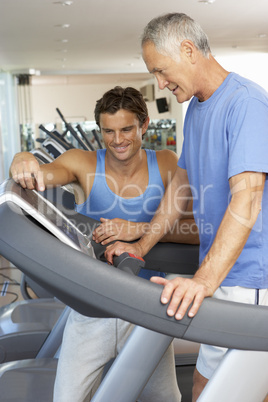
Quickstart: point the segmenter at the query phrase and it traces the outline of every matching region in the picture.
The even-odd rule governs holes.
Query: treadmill
[[[35,358],[39,352],[57,321],[61,315],[65,307],[63,303],[57,299],[52,294],[22,273],[20,289],[24,300],[7,305],[0,308],[0,363],[31,358]],[[60,199],[64,206],[71,208],[74,204],[74,195],[69,191],[62,191],[61,195],[57,197],[54,191],[43,192],[43,196],[50,198],[52,202]],[[31,151],[38,160],[40,164],[50,162],[54,159],[41,148],[38,148]],[[33,299],[28,290],[29,286],[38,297]]]
[[[64,303],[84,315],[99,317],[117,317],[137,324],[123,350],[115,360],[92,400],[96,402],[131,402],[136,400],[165,351],[174,337],[196,342],[208,343],[235,349],[228,352],[219,367],[199,398],[201,402],[221,402],[226,401],[261,402],[267,394],[268,374],[268,307],[221,301],[210,298],[205,299],[197,315],[193,318],[184,317],[180,322],[166,315],[166,308],[160,301],[162,287],[133,275],[129,263],[123,270],[110,266],[95,258],[94,248],[86,235],[82,234],[70,220],[35,191],[24,190],[10,179],[1,186],[0,204],[0,216],[1,228],[9,228],[0,232],[0,253],[18,267],[26,274],[48,290]],[[53,350],[33,360],[6,363],[0,366],[0,376],[1,397],[6,401],[50,401],[57,360],[48,354],[58,355]],[[108,275],[110,285],[108,289],[104,286]],[[45,250],[44,245],[50,250],[49,256]],[[133,367],[135,367],[135,375],[133,378]]]
[[[64,309],[65,305],[58,300],[48,291],[22,272],[21,291],[25,300],[0,308],[0,363],[30,358],[34,358],[39,354],[53,327],[56,323]],[[157,263],[160,269],[164,268],[171,271],[175,269],[181,271],[185,270],[194,272],[198,265],[198,246],[180,245],[180,258],[178,258],[177,247],[171,244],[160,244],[154,249],[154,253],[149,253],[146,257],[146,264],[154,267]],[[44,198],[58,208],[62,212],[68,215],[71,220],[83,231],[83,233],[91,238],[92,232],[99,222],[78,213],[73,210],[74,202],[74,196],[66,186],[47,189],[43,192],[39,192],[40,197]],[[175,344],[175,359],[177,365],[194,365],[196,360],[199,344],[190,343],[178,341]],[[104,255],[105,247],[92,241],[96,257],[101,260],[105,261]],[[14,192],[10,191],[12,181],[8,181],[8,185],[3,184],[4,191],[1,197],[14,197]],[[39,298],[32,299],[28,292],[28,285],[32,288]],[[162,258],[167,253],[168,257]],[[20,187],[14,186],[15,190]]]

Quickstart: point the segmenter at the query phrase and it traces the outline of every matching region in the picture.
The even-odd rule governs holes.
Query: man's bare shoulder
[[[176,153],[170,150],[166,149],[162,150],[156,151],[156,155],[159,169],[163,182],[165,189],[175,171],[177,167],[178,157]]]
[[[96,163],[97,156],[96,155],[96,151],[87,151],[79,149],[72,149],[65,152],[55,160],[55,163],[61,163],[80,164],[80,166],[85,164],[89,165],[91,164],[95,165]]]
[[[172,170],[176,168],[178,161],[178,155],[173,151],[168,149],[164,149],[162,150],[156,151],[156,155],[159,167],[161,167],[160,166],[168,169],[169,171],[170,169]]]

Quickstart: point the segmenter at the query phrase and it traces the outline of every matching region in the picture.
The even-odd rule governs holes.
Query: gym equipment
[[[52,138],[46,138],[41,144],[42,149],[44,149],[46,153],[47,153],[54,159],[55,159],[64,152],[66,151],[66,148],[61,145],[58,141]]]
[[[36,357],[41,348],[59,317],[64,307],[62,303],[55,299],[53,295],[28,277],[22,274],[20,287],[22,295],[26,301],[14,303],[14,304],[0,308],[0,363],[16,360]],[[68,143],[56,130],[53,132],[48,131],[42,124],[39,128],[50,137],[42,142],[42,147],[31,151],[40,163],[46,163],[51,161],[67,150],[73,148],[72,144]],[[65,195],[70,195],[66,204],[66,196],[60,196],[61,201],[69,208],[73,208],[74,202],[74,196],[65,191]],[[32,299],[28,291],[28,286],[30,286],[39,299]],[[46,192],[44,195],[49,197],[50,192]],[[57,196],[54,202],[59,201],[59,196]],[[48,154],[44,149],[49,150]]]
[[[40,192],[40,194],[54,204],[58,206],[63,212],[71,210],[73,211],[74,207],[75,200],[73,192],[73,189],[71,185],[67,185],[60,188],[52,188],[48,190],[47,189],[43,192]],[[21,282],[20,286],[21,292],[25,300],[32,299],[28,291],[28,287],[30,287],[38,298],[53,298],[54,296],[35,282],[30,279],[32,278],[26,277],[23,273],[21,277]],[[40,164],[39,155],[35,155]]]
[[[35,358],[38,352],[41,348],[50,332],[56,323],[62,312],[65,306],[60,301],[53,298],[47,298],[45,299],[37,299],[20,301],[0,308],[0,363],[31,358]]]
[[[76,127],[83,139],[89,148],[89,150],[90,148],[93,152],[95,149],[91,142],[87,139],[86,134],[82,128],[80,124],[76,124],[78,125]]]
[[[267,370],[268,358],[268,307],[228,302],[207,298],[203,303],[197,315],[193,319],[186,316],[179,322],[166,315],[166,307],[160,303],[161,287],[157,285],[103,263],[94,258],[92,245],[87,236],[83,235],[62,213],[48,203],[35,191],[23,190],[12,181],[8,181],[1,187],[0,206],[0,217],[1,227],[10,229],[0,233],[0,253],[62,301],[84,315],[100,317],[117,317],[130,321],[137,325],[122,351],[115,361],[92,400],[98,402],[116,402],[135,401],[168,346],[174,337],[239,349],[235,351],[229,351],[215,374],[215,378],[225,373],[224,381],[217,381],[212,378],[199,399],[206,402],[227,401],[259,402],[267,393],[268,374]],[[20,401],[51,400],[49,390],[53,385],[53,372],[56,366],[56,360],[42,357],[32,361],[13,362],[2,365],[0,383],[2,396],[8,401],[11,393],[14,399],[17,392],[14,385],[24,381],[24,394],[20,393]],[[46,391],[45,400],[34,394],[40,380]],[[226,387],[226,381],[233,377],[236,389]],[[47,246],[50,251],[48,256],[41,244]],[[109,274],[109,288],[104,284]],[[135,378],[131,377],[133,368],[135,366]],[[258,384],[257,391],[254,384]],[[29,234],[26,239],[25,233]]]
[[[52,131],[47,130],[42,124],[38,127],[46,133],[49,138],[43,141],[42,143],[42,147],[46,149],[54,158],[54,159],[67,150],[72,149],[74,149],[74,146],[70,143],[65,140],[56,130]]]
[[[103,149],[103,147],[100,141],[98,134],[96,130],[92,130],[92,133],[99,147],[99,149]]]
[[[80,138],[77,133],[76,131],[70,123],[68,123],[59,109],[60,108],[56,108],[56,110],[64,123],[67,131],[66,132],[70,132],[80,145],[84,150],[92,150],[87,141],[85,141],[84,137]],[[65,135],[67,133],[64,133],[64,134]]]
[[[14,303],[0,308],[0,363],[36,357],[64,309],[65,305],[58,300],[48,291],[40,286],[30,278],[22,274],[20,289],[25,300]],[[66,208],[73,208],[74,202],[74,195],[64,188],[55,188],[39,194],[55,203],[59,204],[63,210]],[[39,299],[32,299],[28,292],[29,285]],[[35,155],[39,160],[39,154]]]
[[[21,286],[21,291],[23,296],[26,301],[18,302],[0,309],[0,321],[1,325],[0,340],[0,363],[11,361],[36,357],[65,306],[57,300],[55,300],[53,294],[42,287],[28,276],[22,273]],[[66,187],[61,188],[57,187],[39,193],[40,197],[44,198],[56,206],[72,220],[81,231],[84,235],[91,236],[93,229],[100,223],[95,220],[76,213],[73,209],[74,203],[74,197],[73,193],[66,191]],[[100,260],[104,260],[104,247],[94,242],[95,256]],[[159,269],[163,266],[158,252],[155,259],[150,256],[150,263],[152,267],[161,262]],[[185,260],[190,257],[193,259],[193,249],[191,257],[189,256],[190,249],[184,249],[181,257]],[[175,249],[171,247],[168,251],[170,257],[173,251],[173,265],[177,263],[177,255],[174,251]],[[28,285],[40,299],[32,299],[28,292]],[[198,257],[198,248],[196,248],[195,261],[192,265],[192,270],[197,263]],[[184,353],[184,357],[187,357],[189,363],[189,353]]]
[[[43,149],[41,148],[36,148],[32,150],[31,149],[31,153],[38,159],[39,163],[49,163],[53,161],[54,159],[50,154]]]

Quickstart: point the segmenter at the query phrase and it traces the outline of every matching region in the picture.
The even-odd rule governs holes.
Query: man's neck
[[[143,168],[144,156],[144,152],[141,148],[139,151],[130,158],[125,160],[119,160],[117,159],[112,155],[108,152],[107,151],[106,158],[106,168],[113,172],[118,176],[122,176],[126,178],[131,177]]]
[[[213,94],[222,84],[226,78],[230,73],[222,67],[215,59],[211,54],[208,59],[203,58],[201,63],[200,74],[198,78],[200,81],[200,89],[195,95],[199,100],[201,102],[205,101],[210,98]]]
[[[144,150],[140,150],[137,154],[133,155],[133,157],[128,160],[124,161],[119,161],[114,158],[109,154],[107,155],[106,164],[106,180],[109,187],[113,192],[125,198],[131,198],[136,197],[143,193],[146,189],[148,184],[149,176],[147,165],[147,160],[146,155]]]

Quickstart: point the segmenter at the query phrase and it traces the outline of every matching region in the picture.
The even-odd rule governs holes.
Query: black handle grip
[[[114,258],[113,260],[114,266],[126,272],[136,275],[139,273],[140,269],[144,267],[145,266],[145,262],[142,258],[126,252],[124,252],[119,256]]]

